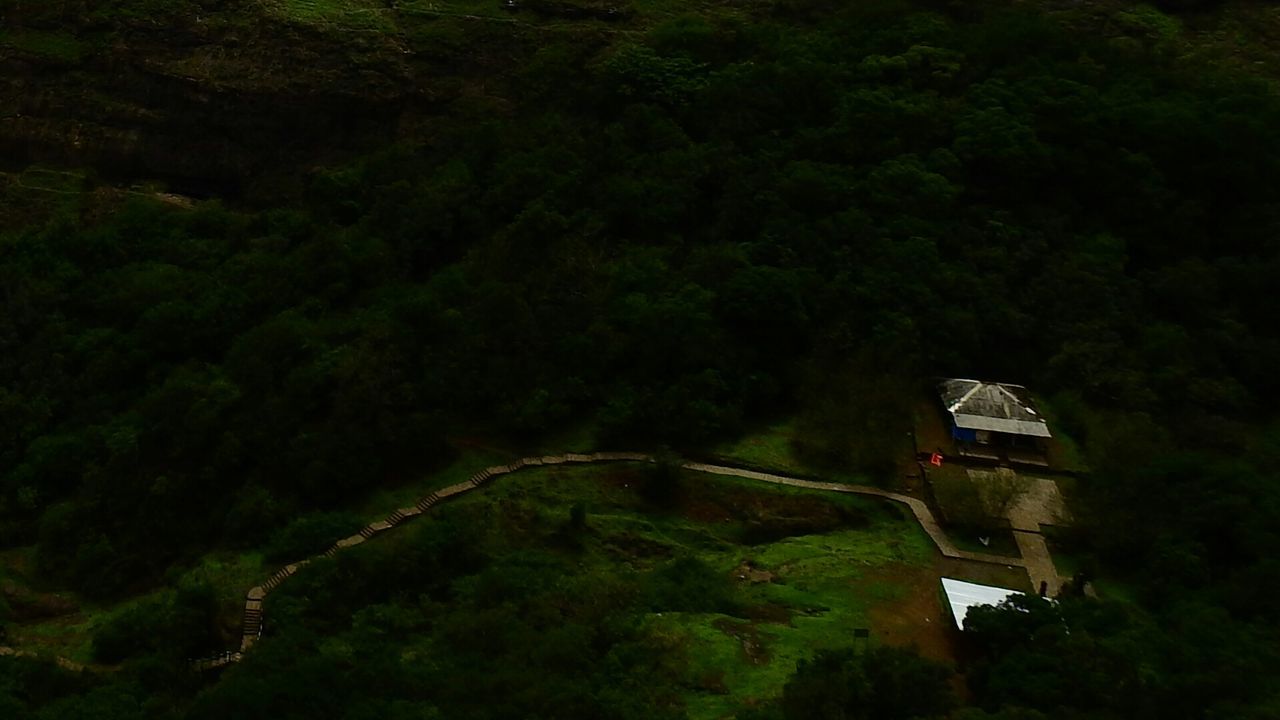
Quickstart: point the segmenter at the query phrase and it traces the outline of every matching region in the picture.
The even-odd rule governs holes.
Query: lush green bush
[[[653,572],[647,577],[644,587],[644,603],[650,609],[657,612],[700,612],[729,613],[735,610],[732,594],[732,586],[728,573],[718,572],[703,561],[693,556],[682,556],[670,562]]]
[[[338,540],[353,534],[363,527],[366,522],[351,513],[313,513],[297,518],[271,535],[263,551],[265,559],[272,562],[291,562],[311,557],[326,549]]]
[[[216,622],[217,605],[215,591],[206,581],[189,576],[181,581],[177,590],[130,605],[114,614],[103,624],[94,630],[92,652],[96,662],[113,663],[146,654],[158,655],[171,662],[184,662],[190,658],[204,656],[212,650],[218,640]]]
[[[956,702],[948,681],[953,671],[940,663],[922,658],[914,651],[885,646],[859,651],[849,649],[819,651],[813,658],[798,662],[795,673],[786,685],[781,703],[782,716],[788,720],[899,720],[946,717]]]

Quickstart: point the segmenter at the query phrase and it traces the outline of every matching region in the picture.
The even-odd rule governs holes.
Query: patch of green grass
[[[11,625],[9,629],[10,644],[21,649],[47,655],[63,657],[79,663],[89,663],[93,661],[92,642],[95,631],[119,615],[137,606],[151,601],[169,590],[159,589],[148,593],[137,595],[116,603],[104,604],[82,603],[77,612],[36,622]]]
[[[928,575],[938,555],[920,526],[891,503],[698,473],[685,473],[684,483],[698,483],[675,508],[655,509],[638,490],[649,465],[619,463],[604,465],[567,465],[526,469],[450,501],[446,507],[470,507],[467,516],[484,518],[485,548],[492,555],[538,550],[562,556],[577,574],[599,579],[644,582],[644,576],[679,556],[694,556],[730,585],[732,613],[640,612],[655,641],[671,649],[672,665],[690,718],[728,717],[754,701],[778,696],[798,661],[822,648],[850,645],[854,628],[871,626],[873,613],[890,612],[909,593],[918,592],[922,573]],[[785,515],[822,504],[857,505],[861,513],[849,516],[859,526],[841,525],[831,532],[796,536],[758,545],[742,544],[744,520],[722,510],[751,506],[748,516],[767,516],[773,498]],[[432,522],[434,511],[355,550],[395,553],[396,543],[409,542]],[[465,477],[488,461],[474,455],[429,478],[422,485],[437,487]],[[584,529],[566,536],[571,508],[578,503],[588,509]],[[754,583],[734,571],[746,562],[773,578]],[[796,493],[811,496],[818,505],[794,502]]]
[[[212,553],[202,558],[192,571],[205,577],[218,591],[219,602],[237,607],[242,606],[245,592],[268,577],[269,572],[261,553],[255,551],[242,553]]]
[[[271,15],[291,22],[328,28],[339,31],[364,31],[395,32],[396,26],[393,13],[386,5],[375,0],[263,0],[265,8]]]
[[[503,10],[501,0],[403,0],[397,7],[398,12],[406,14],[431,15],[446,15],[450,14],[469,15],[509,19],[511,14]]]
[[[783,569],[784,578],[789,575],[803,583],[834,581],[838,583],[856,576],[861,568],[892,563],[925,564],[933,558],[933,547],[923,531],[903,523],[875,523],[870,528],[788,538],[764,547],[763,551],[752,556],[763,566]]]
[[[731,463],[741,464],[786,474],[819,477],[825,480],[855,484],[869,484],[866,476],[852,472],[818,468],[805,461],[796,453],[793,440],[796,432],[793,418],[756,429],[736,440],[713,448],[712,454]]]
[[[86,663],[92,661],[92,636],[96,621],[77,615],[61,619],[61,621],[11,627],[9,633],[9,644],[28,652],[34,652],[40,655],[63,657],[75,662]]]
[[[497,507],[533,509],[542,520],[562,524],[574,502],[588,506],[588,539],[576,562],[591,572],[616,573],[620,562],[636,571],[645,571],[679,555],[694,555],[715,571],[729,576],[746,561],[775,576],[772,582],[751,583],[734,579],[734,600],[743,608],[774,607],[791,616],[788,622],[755,622],[719,613],[654,613],[646,620],[658,641],[681,649],[684,699],[690,718],[723,718],[753,701],[777,696],[798,662],[820,648],[850,645],[853,628],[868,627],[871,608],[894,604],[907,589],[893,581],[892,568],[927,567],[937,558],[932,543],[916,523],[891,509],[871,514],[869,526],[790,538],[751,547],[737,541],[741,524],[734,520],[698,521],[677,512],[653,512],[626,482],[626,474],[642,466],[612,465],[530,469],[458,501]],[[764,498],[814,492],[734,478],[688,473],[684,481],[704,483],[698,498],[724,491],[729,499],[740,497],[745,485]],[[877,501],[826,493],[823,502],[880,506]],[[759,646],[760,655],[752,657],[744,649],[743,633]],[[618,557],[629,548],[637,550],[637,557]]]
[[[89,16],[96,20],[130,19],[139,20],[153,20],[183,12],[194,11],[195,7],[193,0],[102,0],[94,4]]]
[[[1165,43],[1174,41],[1183,32],[1182,23],[1175,17],[1164,13],[1151,5],[1143,3],[1118,11],[1114,16],[1114,21],[1119,30],[1128,35]]]
[[[696,482],[713,483],[736,487],[754,492],[765,492],[779,495],[821,497],[826,502],[843,505],[874,514],[890,513],[897,517],[898,504],[863,495],[852,493],[835,493],[828,491],[770,483],[754,479],[735,476],[706,473],[689,472]],[[822,478],[826,480],[839,478]]]
[[[0,46],[7,46],[20,51],[68,62],[79,61],[87,51],[86,46],[74,36],[62,33],[51,33],[28,30],[10,31],[0,30]]]
[[[677,640],[688,658],[686,704],[691,718],[720,718],[754,702],[778,696],[798,661],[821,649],[850,645],[854,628],[870,626],[869,613],[873,607],[894,603],[906,590],[883,577],[870,577],[873,571],[906,565],[927,565],[933,558],[932,548],[923,534],[902,523],[878,523],[873,528],[790,538],[758,548],[735,548],[703,558],[719,570],[738,566],[748,555],[758,568],[776,573],[774,582],[740,585],[737,598],[748,606],[768,605],[785,607],[792,614],[788,623],[754,623],[720,614],[670,613],[652,616],[649,620],[661,635]],[[748,653],[743,635],[750,637],[756,654]]]
[[[957,528],[948,528],[948,536],[956,547],[967,551],[1015,557],[1019,557],[1019,549],[1011,531],[1000,529],[991,529],[980,536],[978,533]],[[985,536],[988,540],[988,544],[983,544],[979,538]]]
[[[794,420],[787,420],[761,428],[735,441],[716,448],[715,453],[724,457],[736,459],[749,464],[799,472],[803,470],[804,466],[795,455],[792,445],[792,439],[794,435]]]
[[[64,657],[80,663],[92,663],[92,641],[96,630],[141,604],[152,602],[172,589],[163,587],[115,602],[95,603],[76,598],[79,609],[67,615],[10,626],[10,643],[22,649]],[[268,577],[260,552],[237,553],[215,552],[202,557],[187,573],[203,576],[216,590],[221,611],[238,620],[247,589]],[[58,593],[68,597],[75,597],[69,593]]]

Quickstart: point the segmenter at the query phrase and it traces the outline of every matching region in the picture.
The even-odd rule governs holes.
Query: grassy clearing
[[[406,0],[398,4],[397,11],[407,15],[422,15],[455,14],[510,19],[512,14],[503,10],[501,0]]]
[[[121,19],[144,20],[154,20],[165,16],[194,11],[196,6],[194,0],[101,0],[93,4],[90,14],[94,19],[102,20]]]
[[[645,622],[658,640],[674,648],[681,658],[683,699],[692,718],[723,718],[759,699],[777,696],[799,660],[822,648],[851,644],[853,628],[874,627],[873,614],[892,614],[900,600],[919,589],[897,578],[928,576],[931,593],[936,553],[924,532],[890,505],[861,498],[826,494],[695,473],[684,474],[685,491],[680,505],[663,511],[648,505],[636,490],[645,477],[646,466],[620,465],[528,469],[518,476],[459,499],[457,503],[486,507],[486,514],[536,518],[537,527],[563,527],[575,502],[587,507],[588,540],[577,557],[585,572],[602,574],[645,572],[679,556],[694,556],[732,583],[734,602],[741,609],[731,614],[674,612],[648,614]],[[861,526],[841,526],[827,532],[799,535],[753,546],[744,540],[744,528],[755,522],[786,522],[798,514],[817,516],[842,510],[861,512]]]
[[[1012,531],[1001,529],[992,529],[982,533],[953,528],[948,528],[948,536],[959,549],[973,552],[984,553],[1014,557],[1019,557],[1019,550]],[[983,539],[988,540],[984,545]]]
[[[269,572],[261,553],[256,551],[241,553],[212,553],[204,557],[201,561],[191,572],[198,573],[208,580],[218,591],[218,598],[221,605],[238,608],[242,606],[245,592],[249,588],[265,579]]]
[[[97,630],[119,616],[137,607],[157,600],[171,590],[167,586],[117,602],[107,603],[94,603],[67,592],[53,593],[58,597],[72,601],[77,606],[74,612],[39,620],[10,624],[9,629],[9,644],[31,651],[64,657],[80,663],[92,663],[92,640]],[[230,621],[238,622],[245,590],[267,576],[260,553],[238,553],[217,552],[208,554],[184,573],[202,577],[217,590],[219,606]],[[0,580],[26,585],[26,577],[13,569],[13,561],[17,559],[15,553],[27,552],[27,548],[5,553],[5,569],[0,570]]]
[[[264,9],[271,16],[294,23],[316,26],[344,32],[360,31],[379,32],[394,32],[397,28],[393,13],[386,5],[375,0],[263,0]]]
[[[804,471],[805,465],[796,457],[792,443],[794,435],[794,420],[789,419],[762,428],[745,436],[734,442],[717,447],[715,453],[722,456],[758,466],[799,473]]]
[[[858,473],[836,469],[819,468],[807,462],[796,453],[794,440],[796,433],[794,418],[761,427],[742,436],[738,440],[715,447],[712,451],[713,456],[735,464],[742,464],[787,474],[820,477],[825,480],[855,484],[873,484],[867,476]]]
[[[9,626],[9,644],[27,651],[66,658],[76,662],[88,664],[92,662],[92,639],[96,630],[118,616],[137,606],[151,602],[168,590],[163,589],[135,596],[121,602],[103,605],[82,602],[76,612],[35,622],[15,623]]]
[[[27,30],[15,31],[0,30],[0,46],[12,48],[19,51],[67,62],[79,61],[87,51],[87,47],[71,34],[51,33]]]
[[[656,635],[671,641],[683,659],[681,685],[692,718],[722,717],[754,699],[776,696],[798,660],[823,647],[848,644],[853,627],[875,627],[874,613],[890,613],[904,595],[917,592],[896,573],[928,573],[937,556],[926,535],[895,505],[856,496],[837,495],[698,473],[684,473],[679,504],[665,509],[653,507],[638,490],[647,479],[650,465],[624,464],[530,468],[449,503],[485,507],[484,515],[498,519],[491,528],[498,538],[510,527],[533,528],[554,547],[556,534],[565,527],[574,504],[587,508],[587,538],[576,557],[582,572],[608,576],[647,573],[680,556],[694,556],[733,585],[735,613],[650,613],[645,620]],[[81,604],[78,612],[13,628],[12,641],[19,647],[89,662],[94,632],[114,618],[169,591],[165,588],[110,605]],[[270,574],[260,552],[209,554],[189,570],[213,584],[229,619],[237,616],[244,591]],[[450,466],[415,483],[380,492],[363,505],[362,512],[372,520],[437,488],[464,480],[480,468],[510,460],[494,449],[469,449]],[[756,544],[748,542],[752,528],[775,525],[790,532],[807,521],[823,528]],[[410,540],[432,520],[430,514],[374,541],[393,545]],[[743,577],[743,567],[754,568],[761,576]],[[497,552],[527,549],[525,545],[512,545]]]

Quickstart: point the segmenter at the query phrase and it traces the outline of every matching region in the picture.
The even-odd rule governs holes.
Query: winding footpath
[[[507,465],[493,466],[480,471],[466,481],[433,492],[412,506],[397,509],[384,519],[371,523],[352,536],[337,541],[323,553],[322,557],[331,557],[346,548],[361,544],[429,510],[442,501],[471,491],[500,477],[526,468],[566,464],[584,464],[630,462],[655,463],[655,456],[645,453],[619,452],[599,452],[587,454],[574,453],[524,458]],[[741,478],[799,488],[879,497],[906,505],[944,557],[987,563],[1027,568],[1028,564],[1021,558],[965,551],[956,547],[947,536],[926,504],[920,499],[874,487],[815,481],[729,466],[683,461],[679,466],[690,471]],[[195,661],[197,670],[211,669],[237,662],[249,651],[261,635],[264,620],[263,603],[268,594],[312,560],[308,559],[284,566],[263,583],[250,589],[247,593],[243,615],[241,644],[238,650]],[[1033,586],[1039,581],[1032,573]]]
[[[1028,547],[1022,558],[961,550],[953,544],[923,500],[874,487],[808,480],[730,466],[685,461],[680,463],[681,468],[701,473],[747,479],[790,487],[883,498],[906,506],[944,557],[1026,569],[1034,588],[1044,579],[1057,589],[1057,575],[1045,549]],[[602,462],[656,462],[655,457],[645,452],[593,452],[586,454],[571,454],[531,457],[481,470],[465,482],[439,489],[410,506],[394,511],[384,519],[371,523],[352,536],[334,543],[318,557],[332,557],[345,548],[356,546],[419,515],[451,497],[461,495],[505,475],[527,468],[539,468],[544,465],[595,464]],[[209,670],[239,662],[262,635],[262,603],[272,591],[313,559],[296,561],[281,568],[264,583],[251,588],[244,599],[241,641],[238,649],[191,662],[194,670]],[[0,655],[33,656],[33,653],[0,646]],[[84,667],[64,659],[56,659],[62,665],[78,670]],[[1020,548],[1031,538],[1023,538],[1025,532],[1015,532]]]

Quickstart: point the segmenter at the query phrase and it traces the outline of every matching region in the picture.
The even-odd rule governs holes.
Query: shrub
[[[734,608],[728,576],[717,572],[705,562],[697,558],[686,556],[678,558],[651,574],[645,586],[644,597],[645,604],[654,611],[701,612],[731,612]]]
[[[348,513],[318,513],[299,518],[272,534],[271,538],[264,550],[264,557],[270,562],[290,562],[312,556],[324,550],[337,540],[357,532],[365,523],[360,518]]]

